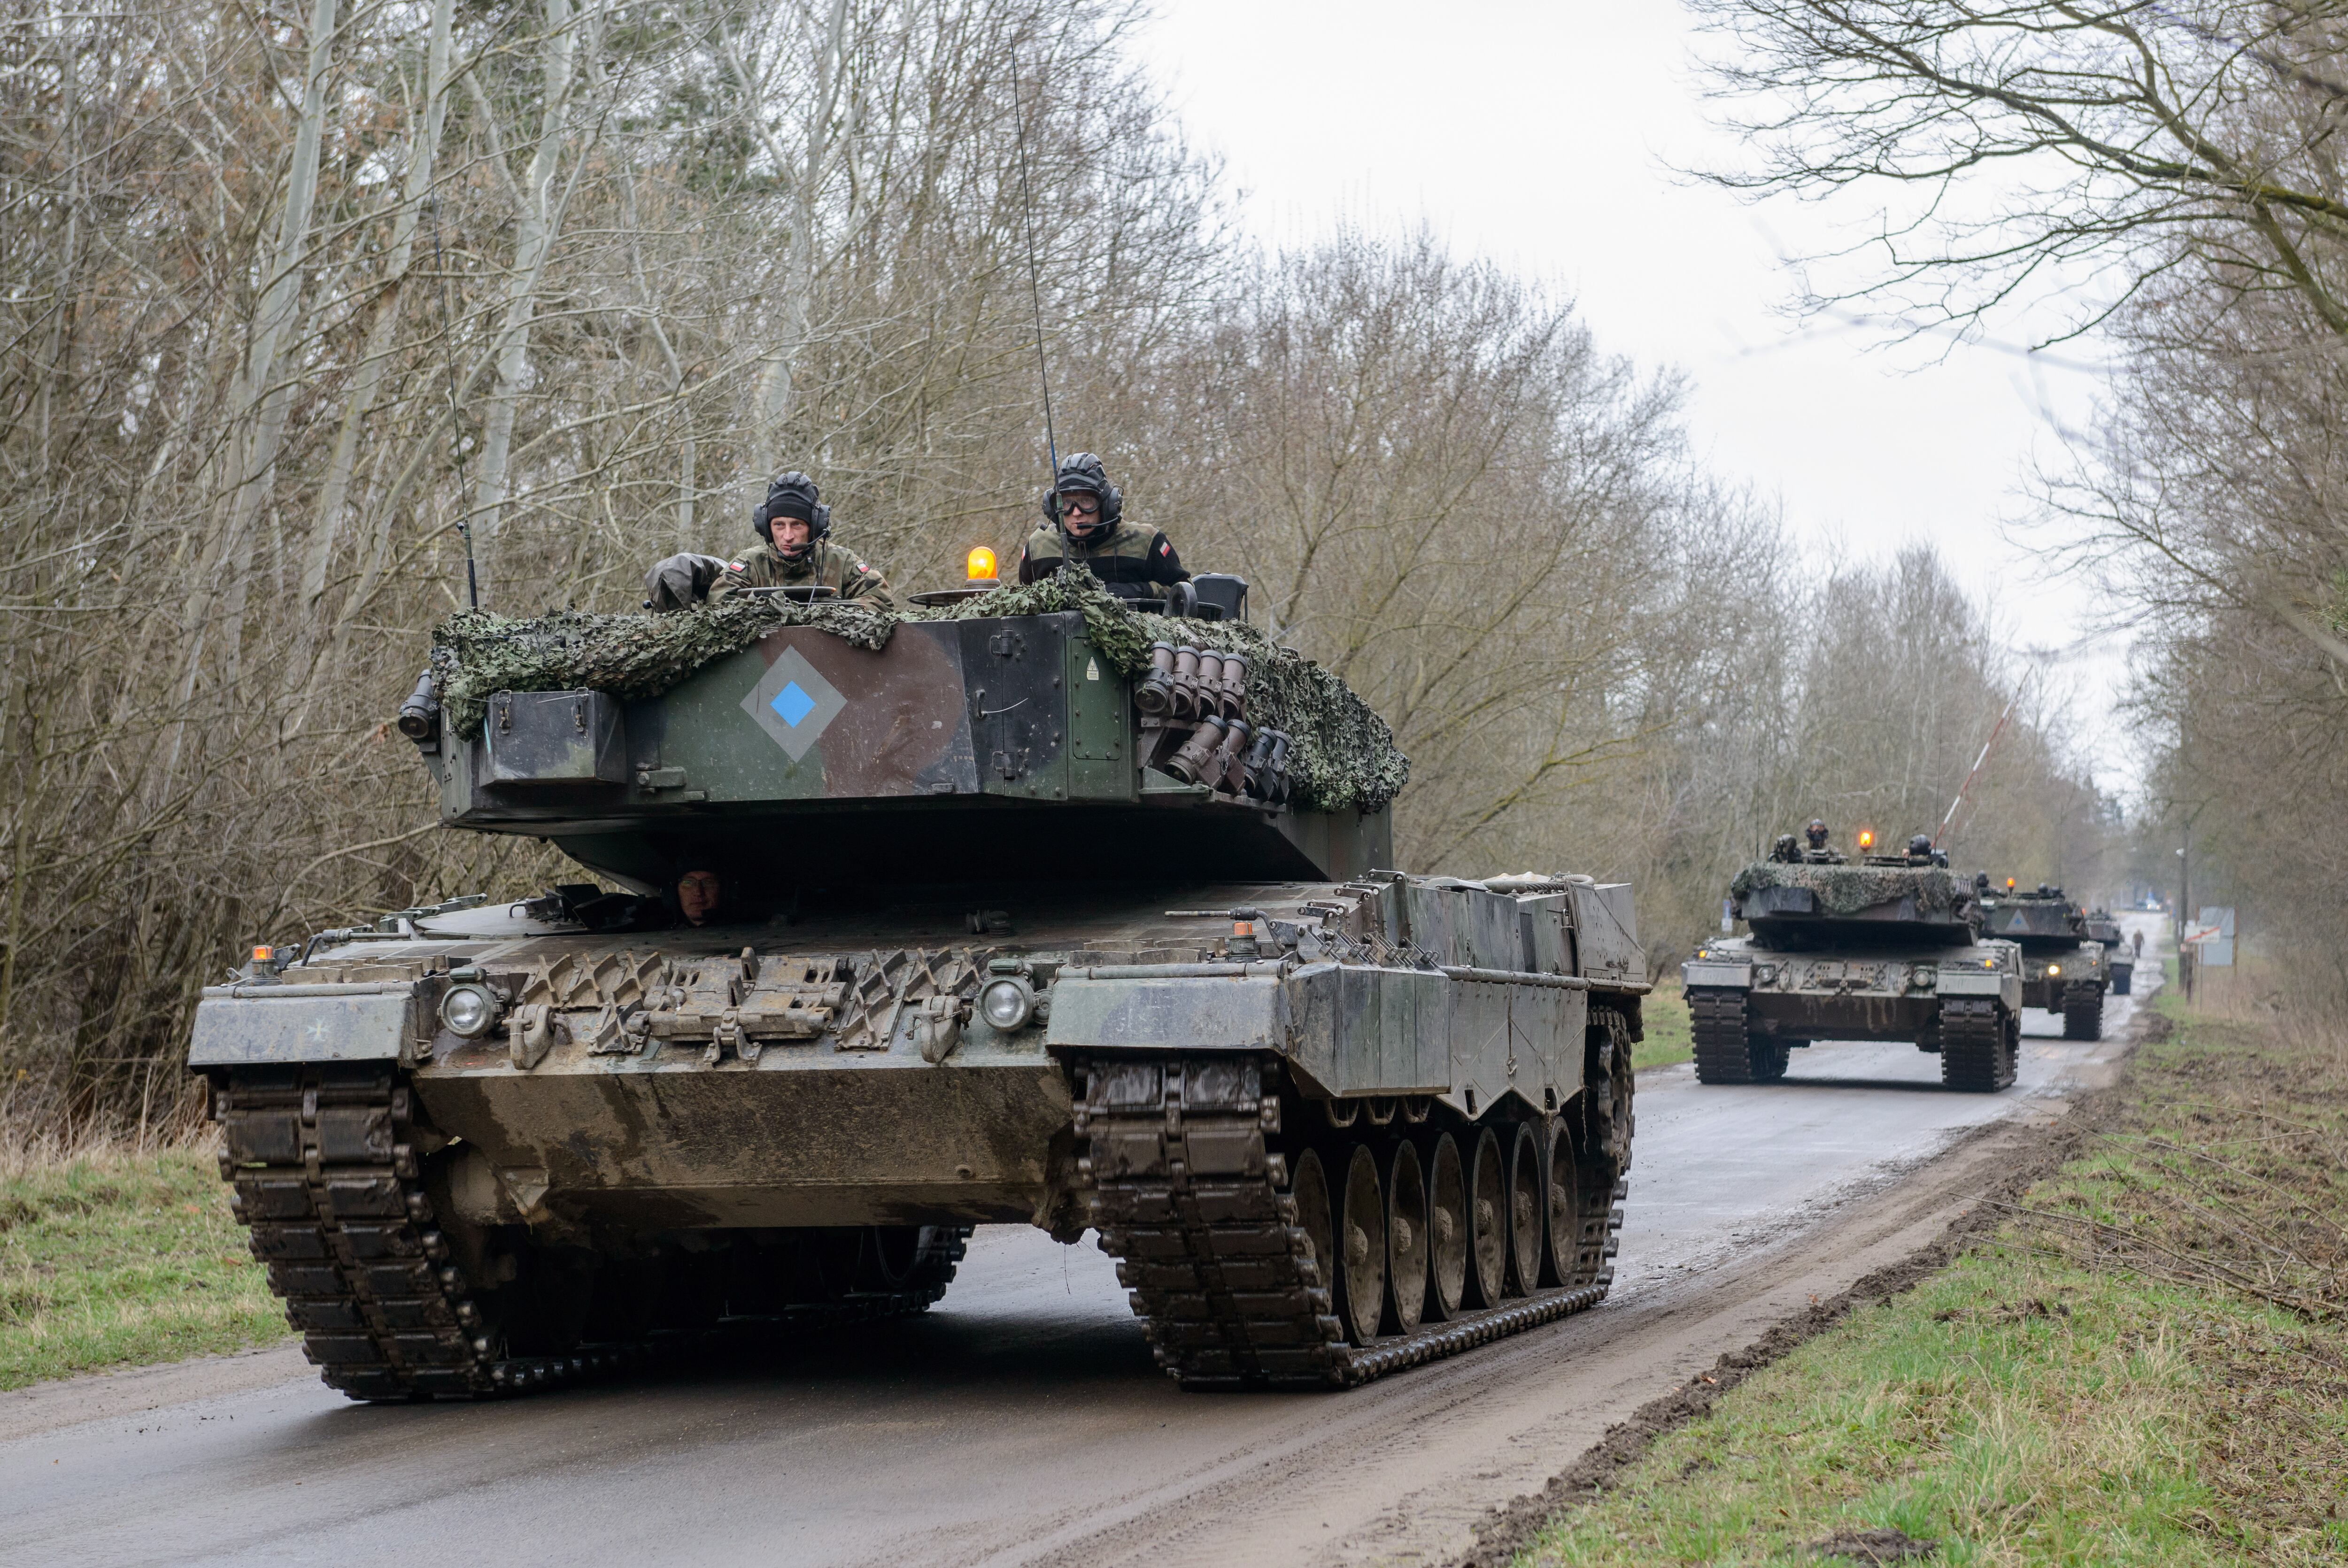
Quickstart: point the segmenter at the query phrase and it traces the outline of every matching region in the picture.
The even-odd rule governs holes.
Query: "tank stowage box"
[[[1973,892],[1941,866],[1903,857],[1871,857],[1855,865],[1836,857],[1790,862],[1775,861],[1749,865],[1731,885],[1731,903],[1752,934],[1706,943],[1682,968],[1698,1079],[1708,1084],[1773,1081],[1785,1076],[1790,1050],[1823,1039],[1910,1042],[1940,1056],[1942,1081],[1952,1088],[1988,1092],[2010,1086],[2017,1071],[2021,996],[2019,952],[2012,944],[1978,938]]]
[[[2065,1037],[2077,1041],[2101,1038],[2104,995],[2109,983],[2104,943],[2090,938],[2085,910],[2065,899],[2061,889],[2042,884],[2034,890],[2008,890],[1982,900],[1983,932],[2015,944],[2023,954],[2023,1005],[2062,1013]]]
[[[1160,1364],[1188,1386],[1346,1386],[1590,1305],[1607,1291],[1632,1133],[1631,1047],[1648,984],[1628,889],[1561,875],[1471,882],[1393,872],[1385,799],[1331,806],[1283,787],[1275,747],[1216,768],[1199,742],[1215,691],[1194,680],[1187,727],[1134,709],[1138,672],[1117,666],[1077,614],[901,623],[878,651],[798,624],[710,662],[658,696],[622,700],[591,688],[491,695],[470,738],[447,716],[416,726],[453,826],[548,838],[606,881],[501,907],[458,901],[314,938],[296,962],[257,962],[201,1002],[190,1059],[211,1082],[237,1212],[325,1380],[358,1398],[476,1396],[582,1376],[755,1318],[798,1328],[922,1310],[944,1292],[973,1225],[1020,1222],[1112,1252]],[[685,923],[674,885],[696,872],[723,889],[708,924]],[[1247,734],[1247,698],[1225,689],[1220,734]]]

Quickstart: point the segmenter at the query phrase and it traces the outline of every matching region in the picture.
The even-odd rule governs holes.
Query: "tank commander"
[[[704,599],[718,600],[748,589],[772,587],[824,587],[841,600],[862,600],[878,608],[898,608],[884,575],[830,541],[830,509],[819,503],[818,484],[807,474],[793,469],[774,479],[764,502],[752,512],[752,526],[763,542],[735,561],[686,552],[668,557],[654,565],[646,575],[647,607],[664,611],[687,609]]]
[[[1845,864],[1845,856],[1828,847],[1829,830],[1823,820],[1813,818],[1803,830],[1807,847],[1802,851],[1801,859],[1805,863],[1822,864]]]
[[[1061,460],[1053,485],[1040,498],[1045,521],[1029,536],[1021,554],[1018,581],[1026,584],[1055,573],[1070,556],[1087,566],[1113,593],[1123,598],[1165,598],[1172,585],[1190,580],[1163,531],[1144,531],[1123,524],[1121,492],[1108,479],[1100,458],[1081,451]]]
[[[1790,832],[1776,836],[1768,857],[1771,861],[1785,863],[1799,863],[1802,858],[1797,836]]]
[[[1910,865],[1944,867],[1948,864],[1946,853],[1933,849],[1930,836],[1920,833],[1911,836],[1907,847],[1907,858]]]

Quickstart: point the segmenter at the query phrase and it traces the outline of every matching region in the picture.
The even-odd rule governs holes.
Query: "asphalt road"
[[[1798,1052],[1784,1085],[1706,1089],[1683,1066],[1643,1074],[1633,1179],[1615,1292],[1595,1311],[1346,1394],[1185,1396],[1157,1373],[1107,1257],[1018,1227],[981,1230],[953,1290],[924,1318],[775,1349],[745,1367],[479,1406],[357,1407],[325,1389],[289,1349],[93,1378],[0,1398],[0,1563],[28,1564],[551,1563],[871,1564],[1446,1563],[1479,1518],[1567,1466],[1608,1425],[1805,1305],[1916,1249],[1959,1212],[2020,1128],[2060,1115],[2068,1094],[2107,1075],[2132,1016],[2131,999],[2110,998],[2103,1043],[2065,1043],[2054,1015],[2027,1015],[2020,1085],[1998,1097],[1941,1091],[1934,1059],[1906,1047],[1821,1045]]]

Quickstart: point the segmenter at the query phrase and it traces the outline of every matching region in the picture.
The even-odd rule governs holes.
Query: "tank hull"
[[[331,1381],[359,1397],[473,1396],[572,1375],[572,1365],[743,1318],[819,1323],[919,1310],[943,1291],[970,1226],[1026,1222],[1073,1243],[1091,1226],[1121,1258],[1165,1367],[1189,1384],[1345,1385],[1591,1304],[1605,1293],[1631,1132],[1629,1053],[1647,984],[1625,891],[1570,881],[1516,891],[1385,873],[1356,882],[1170,885],[1141,892],[1083,884],[891,889],[889,901],[751,925],[603,935],[563,927],[521,906],[450,917],[330,948],[270,979],[212,989],[201,1003],[191,1063],[213,1080],[231,1149],[224,1169],[277,1288]],[[1529,1225],[1481,1293],[1406,1243],[1446,1229],[1433,1225],[1436,1171],[1497,1181]],[[1375,1282],[1334,1280],[1334,1228],[1362,1185],[1426,1208]],[[1232,1246],[1263,1247],[1263,1288],[1230,1295],[1169,1285]],[[1226,1196],[1204,1210],[1178,1195],[1212,1179]],[[998,985],[1025,999],[1018,1017],[989,1010]],[[458,1004],[488,996],[489,1024]]]
[[[1952,1087],[1978,1091],[2003,1088],[2012,1082],[2018,1065],[2018,1025],[2023,998],[2020,953],[2004,942],[1901,944],[1879,929],[1866,945],[1789,951],[1741,937],[1712,942],[1683,966],[1683,985],[1692,1006],[1699,1080],[1708,1083],[1766,1082],[1784,1077],[1790,1051],[1823,1040],[1910,1043],[1942,1057],[1943,1078]]]

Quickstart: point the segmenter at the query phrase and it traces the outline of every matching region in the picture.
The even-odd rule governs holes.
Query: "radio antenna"
[[[470,514],[472,501],[469,489],[463,432],[458,406],[458,384],[453,352],[453,317],[449,297],[449,278],[440,242],[439,205],[437,195],[427,196],[427,204],[431,213],[435,269],[439,274],[445,359],[448,384],[448,410],[458,483],[458,512],[456,527],[465,549],[469,605],[477,613],[480,607]]]
[[[1021,207],[1028,264],[1043,409],[1045,427],[1050,482],[1054,495],[1053,520],[1062,543],[1064,566],[1074,563],[1073,545],[1056,503],[1059,468],[1048,377],[1048,369],[1040,299],[1040,270],[1037,258],[1025,134],[1025,113],[1015,46],[1011,56],[1011,69],[1014,98],[1014,135],[1020,174]]]

